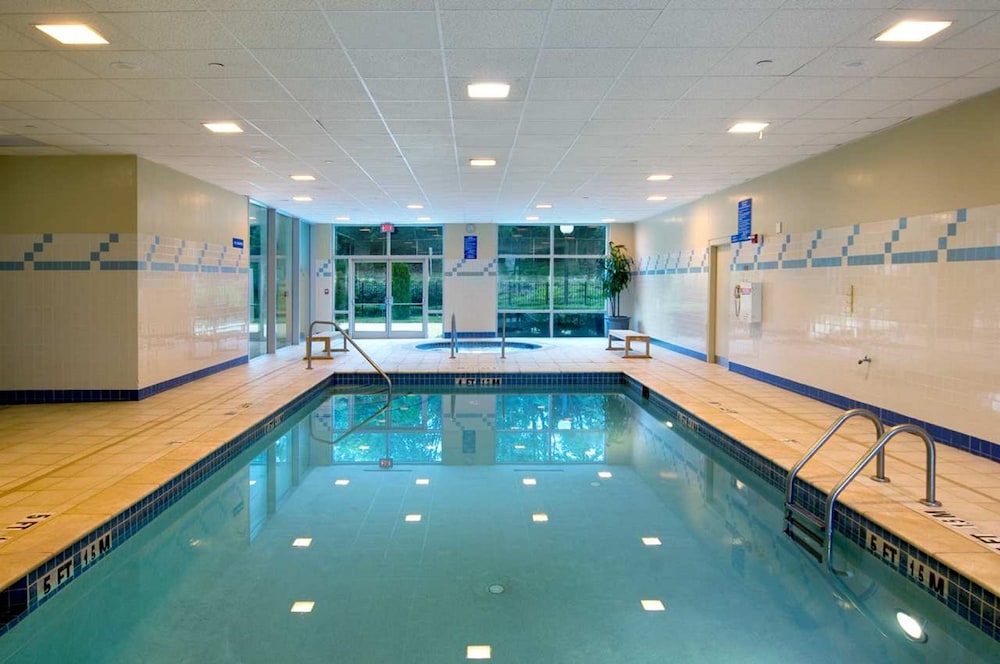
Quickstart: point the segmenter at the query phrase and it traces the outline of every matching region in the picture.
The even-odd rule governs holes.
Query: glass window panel
[[[604,313],[556,313],[553,317],[554,330],[553,337],[597,337],[604,336]]]
[[[549,312],[541,313],[522,313],[514,312],[498,315],[497,322],[497,331],[501,330],[504,314],[506,318],[506,333],[508,337],[550,337],[550,316]]]
[[[388,434],[384,432],[365,433],[357,432],[345,438],[333,447],[333,461],[339,463],[375,463],[385,454]]]
[[[386,234],[381,231],[379,226],[336,226],[334,230],[335,236],[335,255],[342,256],[382,256],[386,254]]]
[[[552,434],[551,452],[552,456],[551,461],[580,463],[587,462],[602,462],[605,456],[604,443],[604,436],[601,432],[558,431]]]
[[[549,309],[549,283],[550,259],[517,258],[506,257],[498,259],[498,306],[500,310],[516,310]]]
[[[604,431],[606,424],[607,403],[611,400],[616,400],[620,404],[620,399],[618,395],[593,394],[562,394],[553,396],[552,413],[553,419],[556,423],[555,428],[561,430],[569,429],[573,430]]]
[[[443,245],[441,226],[396,226],[390,238],[391,254],[395,256],[424,256],[433,255],[439,257],[443,255],[442,249]]]
[[[335,273],[334,296],[334,307],[337,312],[347,312],[349,307],[348,290],[348,271],[349,261],[346,259],[338,259],[334,261]]]
[[[267,271],[267,207],[250,202],[249,216],[250,272],[249,351],[250,357],[255,357],[266,353],[267,325],[266,277]]]
[[[285,347],[294,341],[290,339],[292,319],[292,308],[293,302],[291,296],[292,285],[291,281],[295,270],[292,264],[292,227],[298,220],[278,212],[276,220],[275,293],[275,348]]]
[[[498,229],[498,255],[549,255],[551,251],[551,226],[507,226],[501,225]]]
[[[390,437],[389,455],[396,462],[414,462],[435,463],[442,461],[442,436],[440,432],[435,433],[417,432],[393,432]]]
[[[443,261],[439,259],[431,259],[429,263],[428,305],[428,311],[441,311],[443,308]]]
[[[603,255],[606,250],[606,226],[592,226],[570,225],[566,229],[573,228],[568,234],[563,232],[563,226],[556,227],[554,234],[554,254],[559,255]]]
[[[550,456],[549,448],[550,442],[550,434],[546,432],[540,433],[516,432],[497,432],[496,437],[496,463],[537,462],[549,461]]]
[[[605,303],[601,287],[601,279],[603,260],[599,258],[556,258],[553,262],[554,275],[553,284],[553,309],[590,310],[604,311]]]

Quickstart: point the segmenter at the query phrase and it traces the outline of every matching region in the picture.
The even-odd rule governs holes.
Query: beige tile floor
[[[12,406],[0,407],[0,529],[0,588],[11,583],[302,392],[327,378],[333,372],[371,372],[369,364],[355,351],[314,362],[314,371],[305,371],[304,347],[295,347],[138,402]],[[624,371],[692,413],[788,468],[841,413],[838,409],[654,346],[652,359],[622,358],[621,351],[606,351],[602,339],[542,340],[543,350],[511,353],[505,360],[492,355],[433,353],[415,350],[416,341],[363,340],[358,343],[388,372],[474,371],[531,372]],[[938,445],[938,497],[946,510],[974,527],[947,526],[923,513],[924,451],[918,439],[902,435],[888,447],[888,484],[878,484],[863,474],[842,494],[843,502],[1000,595],[1000,551],[969,537],[968,531],[1000,535],[1000,464]],[[871,424],[856,420],[846,426],[803,471],[801,476],[828,491],[874,439]],[[53,514],[22,531],[5,527],[41,513]]]

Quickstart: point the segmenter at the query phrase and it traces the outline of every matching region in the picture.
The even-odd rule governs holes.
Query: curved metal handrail
[[[880,418],[873,412],[867,409],[856,408],[845,411],[827,430],[817,441],[799,460],[788,473],[786,481],[785,496],[786,505],[792,502],[794,481],[798,473],[802,468],[847,420],[857,416],[868,418],[876,427],[876,439],[882,438],[884,431],[884,427]],[[889,481],[885,476],[884,465],[884,451],[879,455],[875,480],[880,481]]]
[[[312,421],[310,421],[310,436],[313,441],[324,444],[334,445],[363,427],[384,413],[389,408],[392,398],[391,387],[387,393],[387,398],[386,403],[373,413],[343,432],[332,440],[326,440],[319,437],[313,429]]]
[[[392,389],[392,382],[390,378],[374,360],[354,341],[352,337],[335,322],[331,321],[321,321],[317,320],[310,323],[309,332],[307,339],[307,369],[312,370],[311,340],[313,336],[314,327],[317,325],[330,325],[337,331],[343,335],[344,339],[353,346],[386,382],[390,390]]]
[[[836,500],[847,486],[877,454],[883,451],[888,442],[897,435],[901,433],[910,433],[918,436],[924,441],[926,449],[926,497],[919,502],[929,506],[940,506],[941,504],[935,497],[935,488],[936,456],[934,442],[929,433],[921,427],[910,423],[904,423],[890,428],[866,453],[844,477],[828,496],[826,503],[826,556],[828,567],[833,573],[841,573],[832,565],[833,533],[834,526],[833,521]]]

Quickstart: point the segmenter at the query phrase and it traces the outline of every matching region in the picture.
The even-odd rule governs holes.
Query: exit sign
[[[381,231],[385,233],[390,233],[394,232],[394,225],[391,223],[383,223],[381,226]]]

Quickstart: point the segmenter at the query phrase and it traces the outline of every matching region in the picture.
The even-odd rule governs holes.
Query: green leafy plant
[[[608,241],[608,253],[604,260],[602,274],[602,293],[609,303],[610,314],[613,318],[619,316],[620,306],[620,293],[627,288],[631,279],[632,260],[623,244],[616,244]]]

